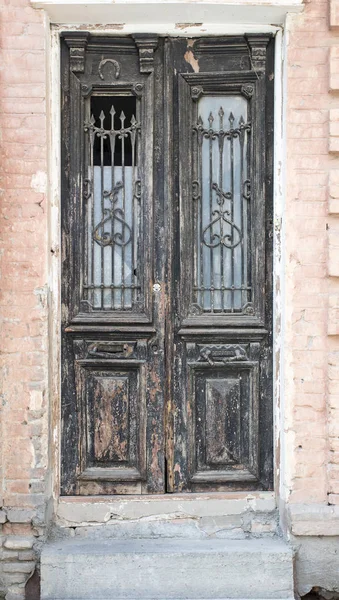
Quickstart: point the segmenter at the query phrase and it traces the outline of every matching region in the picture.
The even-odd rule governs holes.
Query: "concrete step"
[[[242,540],[192,540],[172,539],[92,540],[60,541],[44,545],[41,560],[41,600],[213,600],[236,599],[289,600],[293,598],[293,574],[291,549],[281,540],[277,538]]]

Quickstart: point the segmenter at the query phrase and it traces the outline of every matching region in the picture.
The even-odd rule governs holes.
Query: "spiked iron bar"
[[[127,119],[123,109],[119,115],[120,127],[115,128],[116,111],[113,103],[110,110],[110,128],[105,128],[106,114],[102,109],[99,116],[100,127],[93,113],[83,127],[87,135],[89,162],[89,175],[86,181],[87,189],[87,222],[88,226],[87,247],[88,262],[87,279],[83,287],[92,308],[106,310],[131,310],[137,297],[137,293],[140,288],[136,273],[138,234],[138,204],[141,198],[140,182],[137,176],[137,136],[140,135],[141,127],[133,113],[127,126]],[[94,153],[96,139],[100,140],[100,164],[95,166]],[[131,143],[131,166],[126,166],[126,139]],[[105,165],[105,140],[109,140],[110,166]],[[117,166],[117,139],[121,141],[121,166]]]
[[[250,182],[248,178],[248,149],[251,126],[250,122],[246,122],[242,114],[236,118],[231,110],[228,117],[229,128],[224,127],[225,110],[221,104],[216,117],[210,110],[207,119],[208,127],[205,127],[203,118],[200,114],[193,129],[196,147],[195,152],[196,161],[195,168],[197,176],[193,183],[192,197],[195,202],[195,219],[198,224],[195,255],[196,267],[195,271],[200,277],[200,281],[195,281],[193,289],[195,293],[195,303],[205,312],[241,312],[251,299],[251,288],[247,279],[247,269],[245,263],[248,257],[248,232],[246,226],[248,222],[248,202],[250,198]],[[219,128],[213,126],[218,122]]]

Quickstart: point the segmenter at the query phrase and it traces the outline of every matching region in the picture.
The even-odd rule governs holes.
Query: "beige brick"
[[[27,550],[32,548],[33,546],[33,538],[22,538],[13,536],[11,537],[7,537],[4,543],[4,547],[9,550]]]
[[[339,335],[339,294],[329,294],[328,315],[328,335]]]
[[[339,169],[331,169],[329,175],[328,201],[328,212],[331,214],[339,214]]]
[[[330,11],[330,28],[333,29],[338,29],[339,27],[339,0],[331,0],[329,1]]]
[[[35,567],[35,562],[31,561],[32,562],[26,562],[20,561],[18,562],[11,562],[3,564],[3,571],[6,573],[28,573],[26,574],[32,573]]]
[[[332,46],[330,49],[329,78],[330,76],[329,87],[329,91],[339,91],[339,47]]]
[[[337,227],[337,224],[332,222],[329,227],[328,234],[328,272],[329,276],[338,277],[339,275],[339,231]]]
[[[331,109],[329,113],[329,152],[335,153],[339,152],[339,109]]]
[[[31,509],[26,509],[10,508],[8,509],[7,510],[7,515],[8,521],[12,522],[13,523],[30,523],[35,513],[35,511]],[[22,424],[20,422],[19,427],[22,428]]]

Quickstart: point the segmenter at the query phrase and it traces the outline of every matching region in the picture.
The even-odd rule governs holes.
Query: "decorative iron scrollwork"
[[[90,179],[88,178],[87,177],[84,181],[84,190],[83,194],[86,201],[87,200],[91,197],[92,191],[92,183]]]
[[[141,199],[141,182],[139,179],[135,181],[134,188],[134,196],[139,202]]]
[[[118,182],[111,192],[104,191],[103,195],[109,199],[112,205],[111,208],[104,209],[104,217],[95,228],[93,232],[93,238],[99,245],[106,246],[111,246],[115,244],[122,246],[126,246],[131,240],[131,236],[132,234],[131,229],[124,219],[124,211],[119,208],[114,208],[114,206],[118,200],[118,195],[123,186],[122,182]],[[116,232],[113,234],[103,231],[104,225],[109,221],[112,225],[112,232],[114,229],[114,219],[122,224],[122,232]],[[127,233],[127,238],[126,240],[124,229]],[[102,230],[101,235],[98,231]]]
[[[93,113],[84,126],[88,142],[88,176],[84,181],[84,198],[88,200],[86,210],[88,231],[86,235],[85,259],[87,263],[87,277],[83,284],[85,299],[93,309],[108,310],[132,310],[139,306],[141,289],[137,265],[139,248],[138,237],[140,232],[139,215],[142,194],[137,152],[141,127],[134,114],[126,116],[122,110],[118,119],[113,104],[108,115],[102,110],[95,118]]]
[[[234,113],[228,109],[227,119],[225,106],[230,106],[230,97],[218,110],[217,114],[206,110],[214,102],[205,96],[198,101],[205,118],[199,115],[193,129],[195,147],[192,180],[192,193],[195,234],[195,264],[192,306],[200,306],[200,314],[215,313],[242,312],[242,307],[247,304],[251,297],[251,288],[248,283],[250,266],[248,238],[249,210],[246,200],[250,200],[249,140],[252,124],[243,117],[248,115],[247,101],[241,97],[234,101]],[[252,83],[242,91],[251,94]],[[194,316],[191,309],[190,316]]]
[[[243,184],[243,198],[247,200],[250,200],[251,196],[251,183],[249,179],[246,179]]]
[[[214,218],[203,231],[203,243],[210,248],[216,248],[221,244],[227,248],[231,249],[236,247],[242,241],[242,233],[238,226],[230,219],[231,213],[229,210],[215,210],[211,213]],[[232,194],[229,192],[223,192],[216,183],[212,183],[212,188],[216,193],[218,197],[217,202],[222,208],[226,199],[232,199]],[[223,222],[231,228],[224,233],[223,229]],[[218,224],[220,225],[219,233],[214,231],[214,226]],[[209,241],[206,239],[209,234]]]
[[[195,179],[192,183],[192,196],[193,200],[198,200],[201,198],[200,189],[200,182],[196,180]]]
[[[231,126],[229,129],[223,129],[223,123],[224,111],[221,106],[219,110],[220,128],[215,130],[213,127],[214,118],[212,112],[210,114],[208,118],[209,128],[204,128],[203,120],[201,116],[198,117],[197,124],[192,129],[197,133],[199,142],[202,142],[202,137],[213,140],[217,138],[221,139],[226,138],[229,140],[232,138],[236,138],[240,136],[242,132],[251,130],[251,124],[244,121],[243,117],[240,117],[238,127],[234,128],[234,117],[232,111],[229,116],[229,122]]]

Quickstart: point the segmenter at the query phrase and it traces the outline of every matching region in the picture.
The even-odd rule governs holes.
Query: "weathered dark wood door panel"
[[[271,240],[272,220],[272,43],[268,35],[231,38],[165,39],[154,36],[96,37],[86,32],[64,33],[62,43],[62,270],[62,452],[61,489],[63,494],[96,495],[268,488],[272,486],[272,329]]]
[[[163,193],[159,186],[163,158],[162,139],[162,50],[154,36],[107,38],[92,37],[87,33],[72,33],[63,35],[62,54],[62,117],[63,139],[62,258],[63,262],[62,313],[62,451],[61,484],[63,494],[161,493],[165,490],[163,417],[164,409],[164,290],[162,284],[165,278],[164,241],[159,232],[163,227]]]
[[[204,491],[234,489],[266,489],[272,486],[273,447],[272,440],[272,244],[272,190],[271,186],[272,152],[272,43],[269,36],[249,35],[241,38],[204,38],[196,40],[170,40],[166,46],[174,67],[172,83],[175,112],[173,127],[174,146],[180,152],[175,166],[174,203],[176,252],[173,257],[174,272],[172,292],[175,350],[171,413],[168,424],[173,445],[168,484],[169,491]]]

